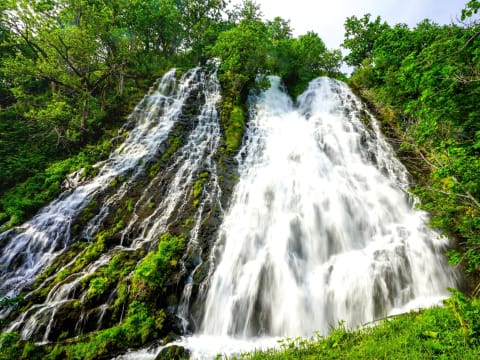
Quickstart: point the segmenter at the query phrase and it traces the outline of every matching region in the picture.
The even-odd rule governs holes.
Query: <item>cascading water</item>
[[[31,284],[37,274],[49,264],[51,260],[70,244],[70,225],[73,219],[88,203],[94,194],[109,186],[112,180],[132,170],[139,171],[137,166],[140,161],[152,156],[155,152],[159,143],[165,140],[179,113],[179,109],[186,94],[190,90],[188,76],[176,97],[170,98],[165,96],[172,88],[175,81],[175,71],[166,74],[156,90],[151,95],[144,98],[131,117],[139,117],[137,125],[126,140],[109,158],[105,164],[98,164],[101,168],[99,174],[93,179],[77,187],[71,192],[67,191],[56,200],[44,208],[33,219],[19,227],[6,232],[0,235],[1,250],[0,261],[3,265],[0,269],[1,292],[14,297],[25,287]],[[170,113],[165,114],[162,122],[157,116],[167,104]]]
[[[211,260],[211,265],[215,270],[208,282],[202,325],[196,337],[185,340],[185,346],[192,348],[194,357],[208,357],[234,350],[236,341],[239,348],[248,349],[246,342],[260,338],[311,335],[315,330],[325,334],[341,320],[350,328],[394,313],[435,304],[448,295],[447,288],[456,284],[455,276],[442,255],[448,241],[427,227],[426,214],[413,209],[407,193],[408,174],[380,133],[377,123],[366,111],[345,84],[328,78],[315,79],[299,99],[297,108],[281,89],[278,78],[272,76],[270,89],[258,97],[239,159],[239,181],[234,192],[230,207],[225,216]],[[361,121],[361,113],[368,117],[370,128]]]
[[[23,339],[54,341],[65,334],[68,338],[122,322],[121,316],[109,322],[118,295],[115,283],[107,284],[104,296],[96,301],[89,300],[89,282],[121,254],[138,264],[145,253],[154,249],[163,233],[180,228],[187,232],[187,244],[175,282],[179,288],[173,309],[185,334],[193,329],[197,334],[183,339],[181,343],[191,349],[194,357],[213,357],[218,353],[234,353],[264,344],[273,345],[278,337],[308,335],[315,331],[325,333],[343,319],[350,327],[413,308],[436,304],[457,281],[442,254],[449,242],[427,227],[426,214],[415,210],[407,192],[409,175],[383,137],[375,120],[343,83],[325,78],[314,80],[295,106],[281,88],[279,79],[272,76],[270,89],[253,99],[251,117],[242,148],[237,158],[239,178],[225,214],[222,208],[220,179],[226,174],[217,171],[221,135],[217,105],[221,95],[216,74],[197,68],[185,73],[178,82],[173,70],[165,75],[157,87],[136,108],[128,120],[129,136],[106,161],[95,165],[99,175],[82,180],[79,172],[71,176],[71,188],[26,223],[0,235],[0,295],[15,296],[21,292],[30,303],[23,313],[10,315],[7,331],[19,331]],[[53,262],[78,243],[84,243],[57,265]],[[95,214],[83,219],[96,202]],[[53,271],[37,276],[50,266],[56,266]],[[143,355],[154,358],[155,348]],[[101,241],[107,232],[110,236],[107,243]],[[0,318],[9,316],[9,310],[0,313]],[[125,358],[133,358],[142,353],[132,353]],[[92,251],[90,244],[101,244]],[[118,219],[123,210],[129,213]],[[36,278],[35,289],[29,289]]]
[[[73,190],[65,193],[31,220],[20,227],[1,235],[0,241],[6,243],[2,250],[1,261],[7,265],[1,269],[1,293],[14,296],[34,281],[36,275],[52,263],[53,259],[75,241],[94,241],[102,236],[99,232],[125,203],[131,210],[129,221],[118,229],[119,234],[110,246],[102,244],[103,252],[99,257],[83,265],[81,258],[88,249],[81,252],[25,296],[33,297],[44,288],[48,290],[45,300],[32,306],[11,323],[7,330],[20,332],[22,338],[51,341],[53,328],[57,337],[59,331],[66,331],[74,335],[101,328],[107,311],[118,295],[114,285],[104,303],[97,305],[87,305],[88,290],[85,286],[94,274],[107,266],[118,253],[138,253],[145,250],[151,250],[172,224],[182,220],[186,208],[190,208],[191,223],[185,258],[190,262],[183,267],[185,274],[202,264],[202,249],[197,239],[206,217],[210,217],[221,208],[219,201],[221,195],[214,156],[219,145],[220,137],[219,117],[216,108],[220,95],[216,72],[208,73],[203,69],[197,68],[185,73],[177,84],[174,69],[164,76],[157,89],[145,97],[130,116],[129,123],[133,127],[124,143],[103,163],[97,164],[99,171],[97,176],[76,186]],[[82,211],[96,197],[100,197],[101,204],[96,214],[84,225],[79,238],[71,239],[71,223],[78,221]],[[173,141],[182,142],[169,161],[162,160],[165,168],[160,171],[154,171],[151,165],[158,162],[158,158],[166,158],[166,140],[175,127],[180,125],[183,141],[178,137]],[[203,176],[204,190],[201,195],[196,195],[198,203],[193,210],[191,205],[194,183],[199,176]],[[64,318],[74,307],[79,308],[78,304],[82,304],[80,315],[69,320],[74,324],[66,324]],[[61,272],[68,274],[64,279],[48,287]],[[185,294],[182,300],[183,306],[188,308],[189,294]],[[115,186],[118,178],[123,178],[120,185]]]

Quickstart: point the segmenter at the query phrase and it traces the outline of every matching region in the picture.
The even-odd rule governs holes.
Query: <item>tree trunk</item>
[[[120,72],[120,76],[118,88],[118,95],[122,96],[124,91],[124,87],[125,71],[125,63],[122,63],[121,65]]]
[[[82,130],[86,130],[86,121],[88,117],[88,97],[86,96],[83,102],[82,114],[80,127],[81,127]]]

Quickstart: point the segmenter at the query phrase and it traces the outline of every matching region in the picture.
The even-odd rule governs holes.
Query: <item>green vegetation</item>
[[[460,293],[454,292],[452,297],[445,302],[445,306],[406,314],[383,320],[378,325],[361,329],[347,330],[342,323],[326,337],[318,335],[312,339],[296,338],[279,341],[280,349],[255,352],[244,354],[238,357],[242,359],[422,359],[438,358],[443,359],[477,359],[480,352],[480,303],[478,299],[467,299]],[[126,318],[120,325],[91,334],[74,343],[67,343],[63,345],[49,345],[39,348],[28,342],[19,342],[16,333],[5,333],[0,336],[2,351],[0,359],[27,359],[36,358],[55,359],[59,357],[73,359],[92,359],[112,353],[127,346],[139,345],[152,338],[153,334],[161,333],[165,316],[162,311],[153,311],[141,302],[135,301],[130,304]]]
[[[193,204],[195,208],[199,205],[200,201],[200,197],[203,192],[205,183],[209,179],[210,175],[209,172],[206,172],[206,171],[199,174],[198,178],[195,182],[193,188]],[[189,223],[188,219],[184,222],[184,226],[188,227]]]
[[[156,310],[149,308],[146,304],[134,301],[130,305],[126,316],[122,324],[103,330],[89,334],[88,336],[82,337],[72,344],[56,345],[52,347],[47,346],[38,350],[44,352],[42,359],[57,359],[61,358],[74,359],[96,359],[113,353],[119,350],[135,346],[139,346],[150,340],[154,339],[162,329],[165,316],[163,310]]]
[[[312,339],[299,338],[295,339],[286,339],[279,342],[280,349],[244,354],[238,358],[245,359],[430,359],[434,358],[445,359],[477,359],[480,353],[480,346],[478,334],[478,325],[480,318],[480,302],[476,300],[466,300],[460,293],[455,293],[453,297],[446,301],[446,306],[442,308],[434,308],[402,315],[381,321],[378,325],[355,330],[348,330],[342,324],[331,332],[327,338],[319,335]]]
[[[249,91],[254,88],[263,89],[268,88],[269,83],[265,75],[274,74],[281,76],[285,82],[290,93],[295,97],[305,89],[309,81],[321,75],[340,76],[341,54],[339,50],[329,51],[317,34],[310,32],[296,39],[292,37],[291,30],[288,22],[278,17],[271,21],[263,22],[260,7],[251,1],[244,1],[242,7],[230,14],[234,22],[227,25],[231,28],[220,33],[216,41],[209,51],[209,55],[221,59],[218,77],[223,89],[222,106],[222,124],[226,140],[225,151],[226,155],[232,155],[237,152],[241,144],[245,127],[246,116],[243,108]]]
[[[133,2],[116,1],[64,0],[31,2],[7,0],[0,5],[0,168],[0,222],[12,226],[23,222],[42,206],[52,200],[61,190],[60,186],[66,174],[104,158],[112,148],[109,140],[124,122],[125,117],[156,76],[173,66],[193,66],[202,55],[198,51],[205,29],[213,29],[220,20],[226,4],[222,0],[177,2],[168,0],[155,2],[142,0]],[[196,43],[189,53],[179,49],[186,49]],[[212,33],[204,35],[211,39]]]
[[[234,106],[232,111],[227,125],[225,131],[225,137],[226,147],[227,153],[232,154],[236,153],[242,144],[243,136],[245,129],[245,119],[244,110],[239,106]]]
[[[87,145],[84,149],[75,156],[70,157],[64,160],[60,160],[52,163],[43,171],[39,171],[23,182],[17,184],[0,197],[0,223],[7,222],[7,227],[15,226],[25,221],[30,217],[41,207],[58,196],[62,189],[62,183],[67,175],[79,169],[83,168],[83,178],[88,178],[95,175],[95,169],[90,165],[108,156],[113,146],[112,142],[106,139],[100,141],[98,145]],[[110,138],[114,135],[108,131],[105,135]]]
[[[173,66],[185,69],[219,58],[218,77],[222,87],[221,122],[224,145],[216,160],[224,172],[220,177],[223,185],[230,188],[237,179],[225,169],[240,149],[248,117],[245,101],[250,90],[268,87],[267,74],[280,75],[293,99],[300,94],[314,77],[325,75],[340,78],[341,51],[327,49],[321,38],[311,31],[294,39],[289,22],[283,19],[264,20],[259,6],[248,0],[230,10],[225,0],[157,1],[54,0],[48,1],[6,0],[0,3],[0,202],[0,226],[3,231],[26,220],[62,191],[67,174],[82,169],[83,178],[94,177],[97,171],[93,164],[106,158],[116,144],[111,141],[135,103],[154,79]],[[368,14],[360,18],[353,16],[346,20],[343,47],[350,51],[343,61],[354,68],[349,83],[380,116],[384,126],[399,142],[399,152],[418,179],[412,192],[421,199],[421,207],[431,213],[431,225],[457,240],[457,246],[448,253],[453,264],[460,264],[471,276],[470,293],[480,295],[480,180],[480,129],[478,99],[480,92],[480,47],[479,0],[470,0],[461,14],[462,24],[441,26],[425,20],[412,29],[402,23],[392,26]],[[192,190],[192,206],[172,227],[175,231],[160,236],[157,250],[119,251],[108,263],[83,280],[80,287],[86,297],[69,305],[73,309],[89,310],[109,299],[110,327],[76,337],[71,329],[57,335],[58,342],[41,346],[21,340],[15,332],[0,335],[0,359],[95,359],[140,346],[171,332],[167,309],[178,285],[179,260],[185,249],[185,234],[192,225],[191,212],[198,206],[210,173],[199,173]],[[350,331],[341,326],[327,338],[284,340],[282,350],[245,355],[254,358],[475,358],[479,356],[479,300],[455,292],[443,307],[388,319],[376,327]],[[39,276],[29,299],[0,297],[0,309],[13,306],[15,315],[44,300],[53,286],[82,269],[118,243],[119,233],[131,219],[135,199],[127,198],[104,223],[92,242],[78,241]],[[148,175],[153,178],[171,160],[184,141],[184,128],[179,124],[169,135],[164,152],[156,163],[149,165]],[[102,202],[101,196],[90,201],[71,228],[74,236],[95,215]],[[125,179],[114,179],[110,185],[117,188]],[[156,198],[146,205],[153,210]],[[186,116],[194,115],[188,108]]]
[[[56,345],[53,349],[45,348],[49,354],[44,358],[53,360],[62,353],[65,358],[74,359],[94,359],[130,347],[137,347],[166,333],[163,327],[166,315],[164,310],[165,304],[165,285],[168,279],[177,269],[178,260],[184,245],[184,236],[175,236],[168,233],[161,236],[157,251],[151,252],[140,262],[136,264],[134,253],[122,252],[114,256],[107,267],[101,269],[91,279],[87,279],[89,284],[87,296],[92,301],[103,294],[117,284],[117,299],[114,305],[114,309],[118,309],[128,300],[128,305],[125,317],[120,324],[88,335],[79,339],[73,344]],[[130,274],[134,268],[131,278],[131,291],[122,279]]]
[[[164,294],[164,287],[168,277],[172,275],[178,264],[178,257],[180,253],[184,248],[185,244],[185,238],[183,235],[179,236],[174,236],[168,233],[161,236],[157,252],[150,252],[140,263],[136,268],[132,278],[132,290],[136,295],[141,297],[150,296],[157,296]]]
[[[0,345],[2,349],[0,359],[29,359],[33,358],[52,359],[64,358],[71,359],[94,359],[111,354],[130,347],[138,347],[167,333],[169,329],[164,329],[166,296],[165,285],[170,277],[178,270],[178,260],[183,249],[185,240],[184,236],[176,236],[166,233],[161,236],[157,251],[150,252],[143,260],[137,263],[136,259],[138,254],[134,252],[120,252],[114,256],[107,266],[101,268],[82,282],[88,287],[86,298],[86,304],[97,301],[105,294],[116,286],[117,298],[113,306],[114,316],[117,320],[121,320],[120,308],[127,304],[126,313],[120,324],[73,339],[55,344],[40,346],[27,342],[20,341],[17,333],[5,333],[0,336]],[[132,271],[131,280],[129,280]]]
[[[120,280],[126,277],[135,267],[138,254],[133,252],[123,251],[115,255],[110,261],[107,266],[101,268],[89,277],[82,279],[83,284],[88,284],[88,291],[85,298],[85,303],[96,302],[100,302],[100,300],[104,300],[103,297],[116,287]]]
[[[420,207],[431,213],[431,225],[457,240],[457,248],[449,252],[451,264],[461,264],[475,279],[480,273],[480,184],[477,177],[480,172],[480,129],[478,99],[480,91],[480,23],[472,18],[478,11],[479,1],[469,1],[461,16],[467,26],[456,24],[440,26],[426,19],[410,30],[406,24],[389,25],[376,18],[373,22],[368,14],[359,19],[354,16],[346,20],[344,45],[351,53],[344,59],[355,68],[349,82],[376,110],[395,133],[400,142],[400,150],[414,155],[416,159],[412,173],[417,173],[417,183],[412,192],[421,199]],[[475,294],[480,294],[480,285],[478,281],[470,286]]]
[[[311,80],[319,76],[327,76],[339,78],[344,78],[339,69],[342,57],[340,50],[329,51],[320,37],[315,32],[309,32],[296,38],[292,38],[291,31],[288,23],[279,18],[275,18],[274,21],[268,22],[268,28],[272,38],[273,51],[272,73],[280,76],[283,80],[289,93],[294,99],[304,91]]]
[[[248,0],[232,10],[226,11],[226,2],[222,0],[198,1],[123,1],[44,1],[36,2],[7,0],[0,7],[1,50],[0,67],[0,145],[0,224],[17,225],[32,216],[40,207],[53,199],[60,193],[63,180],[68,173],[84,167],[87,176],[94,175],[92,164],[107,156],[113,145],[109,142],[138,98],[154,78],[172,66],[187,68],[213,57],[221,59],[218,75],[223,91],[222,124],[226,138],[226,155],[233,156],[241,144],[246,118],[242,108],[249,90],[254,87],[266,87],[267,81],[256,81],[259,74],[277,73],[282,76],[293,93],[298,94],[310,80],[319,75],[338,75],[341,60],[339,51],[328,51],[320,38],[311,32],[294,40],[287,22],[280,18],[270,21],[262,20],[260,9],[254,2]],[[166,162],[181,144],[183,138],[179,130],[169,141],[169,145],[160,160]],[[157,171],[160,165],[153,165],[151,175]]]
[[[161,158],[162,161],[166,161],[178,150],[181,145],[183,140],[182,136],[175,136],[168,140],[170,144],[166,150],[163,154]]]

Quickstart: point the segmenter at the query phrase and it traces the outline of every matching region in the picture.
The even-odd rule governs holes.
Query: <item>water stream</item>
[[[437,304],[448,295],[447,288],[456,284],[455,276],[442,255],[449,241],[427,227],[426,213],[413,209],[414,201],[406,191],[408,187],[408,173],[381,134],[378,125],[344,83],[329,78],[320,78],[311,82],[307,91],[294,104],[281,88],[278,78],[273,77],[270,89],[256,98],[243,149],[238,159],[240,177],[224,220],[211,259],[213,274],[206,285],[203,321],[195,336],[184,340],[184,344],[192,350],[194,357],[208,358],[220,353],[251,349],[264,343],[272,345],[278,337],[311,336],[316,330],[325,335],[342,320],[349,329],[388,315]]]
[[[217,160],[222,139],[218,111],[220,88],[215,74],[196,67],[178,79],[172,69],[143,100],[128,119],[129,136],[106,160],[96,165],[98,175],[82,180],[78,173],[71,176],[72,187],[23,225],[0,234],[0,295],[13,297],[23,292],[28,299],[36,290],[30,288],[38,275],[75,242],[94,242],[120,205],[128,202],[131,213],[116,237],[118,242],[107,246],[99,256],[75,271],[71,270],[82,253],[75,256],[57,271],[68,271],[68,276],[49,288],[57,272],[36,287],[49,289],[42,301],[34,304],[9,324],[7,331],[18,331],[24,339],[48,342],[57,339],[62,316],[76,300],[83,304],[87,291],[82,285],[121,252],[151,251],[157,245],[161,235],[186,219],[189,224],[186,250],[181,263],[182,280],[176,312],[182,331],[190,335],[175,343],[187,347],[195,358],[214,358],[217,353],[232,354],[258,347],[275,345],[280,337],[310,336],[317,331],[324,335],[341,321],[348,327],[355,327],[389,315],[436,304],[448,295],[447,287],[456,287],[456,277],[443,255],[449,241],[429,228],[427,214],[414,209],[415,200],[408,194],[409,174],[381,133],[377,122],[344,83],[328,78],[316,78],[294,104],[282,88],[279,78],[271,76],[271,88],[250,99],[251,114],[242,148],[236,159],[239,177],[226,210],[222,209],[222,192]],[[76,324],[72,324],[71,336],[102,328],[116,294],[114,288],[103,303],[81,311]],[[156,173],[152,166],[166,151],[168,138],[179,123],[182,127],[182,140],[167,166]],[[97,212],[77,234],[70,228],[95,197],[102,200]],[[155,347],[123,355],[119,358],[154,358],[160,349]],[[201,194],[194,195],[198,178],[204,183]],[[207,217],[211,228],[205,230]],[[9,316],[5,310],[0,317]]]
[[[34,282],[37,274],[46,267],[73,242],[80,239],[71,239],[70,225],[94,196],[106,192],[97,214],[85,225],[81,235],[82,241],[88,240],[93,242],[107,219],[128,199],[132,214],[118,235],[119,243],[105,249],[103,254],[72,273],[52,287],[43,302],[35,304],[9,324],[8,331],[19,331],[23,339],[33,339],[50,342],[52,326],[62,324],[60,318],[76,300],[83,304],[88,291],[84,285],[93,274],[106,267],[115,255],[121,252],[137,252],[154,249],[160,238],[183,214],[186,208],[190,209],[194,184],[200,173],[206,174],[205,187],[192,214],[191,230],[188,235],[186,254],[193,269],[202,264],[202,250],[197,238],[205,218],[219,205],[220,190],[216,165],[213,157],[219,145],[220,137],[219,115],[217,111],[220,90],[215,71],[210,73],[198,67],[185,73],[180,80],[176,80],[175,70],[168,72],[153,91],[142,100],[130,117],[130,131],[128,137],[111,155],[107,161],[96,165],[99,169],[98,175],[80,184],[43,209],[30,221],[21,226],[1,235],[0,240],[6,243],[1,254],[2,261],[0,294],[14,296]],[[105,302],[94,308],[83,307],[74,329],[74,335],[102,328],[106,311],[117,296],[115,286]],[[147,166],[163,155],[166,147],[164,143],[174,126],[182,122],[184,139],[167,167],[155,173]],[[63,271],[71,272],[82,252],[37,287],[42,288]],[[190,299],[190,292],[186,290],[182,300],[183,308],[187,311]],[[113,187],[112,181],[124,176],[121,186]],[[142,188],[138,190],[138,181],[149,182]],[[34,289],[25,296],[31,297],[39,289]],[[88,322],[91,328],[84,329]]]

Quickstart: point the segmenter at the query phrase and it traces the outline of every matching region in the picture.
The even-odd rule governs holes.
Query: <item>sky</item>
[[[265,18],[270,19],[279,16],[290,21],[294,36],[300,35],[310,31],[316,32],[330,49],[339,48],[343,40],[344,30],[343,26],[346,18],[355,15],[360,18],[367,13],[371,13],[373,19],[379,16],[390,25],[405,23],[412,27],[424,19],[428,18],[439,24],[448,24],[457,21],[465,4],[469,0],[315,0],[256,0],[255,2],[260,5]]]

